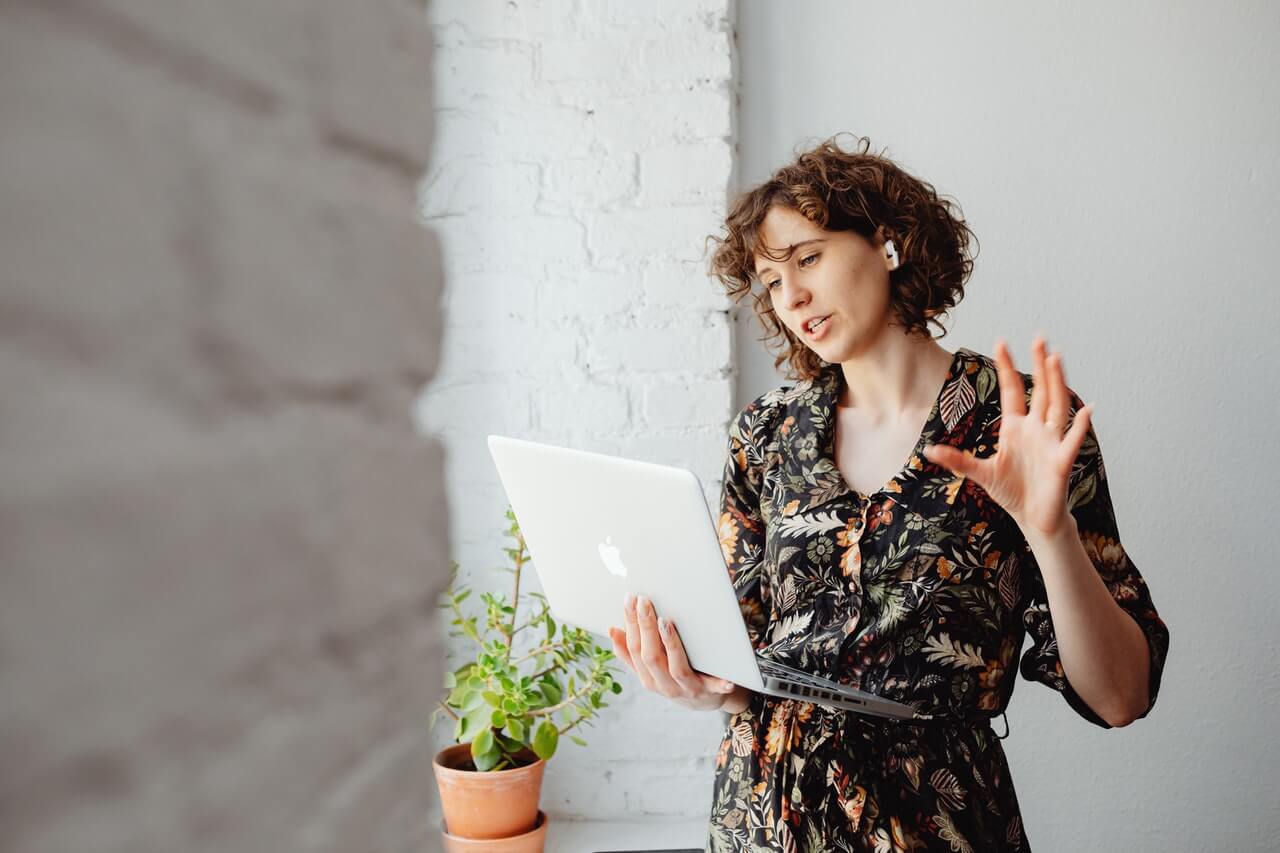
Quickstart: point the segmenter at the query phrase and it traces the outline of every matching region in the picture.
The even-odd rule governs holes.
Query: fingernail
[[[669,629],[669,624],[664,616],[657,619],[659,630],[664,633],[667,633]]]

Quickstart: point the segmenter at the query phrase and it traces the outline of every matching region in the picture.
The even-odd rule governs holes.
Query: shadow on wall
[[[420,819],[435,797],[427,721],[441,682],[436,600],[447,579],[448,527],[440,446],[417,435],[409,415],[413,399],[438,366],[439,247],[415,220],[415,186],[431,141],[431,45],[421,5],[407,2],[247,4],[54,4],[25,0],[0,7],[0,224],[3,410],[0,449],[0,745],[0,849],[194,851],[418,849],[438,835]]]

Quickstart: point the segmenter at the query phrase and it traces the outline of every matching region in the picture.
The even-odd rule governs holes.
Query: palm
[[[1024,385],[1002,340],[997,342],[996,357],[1002,412],[997,453],[983,460],[946,445],[932,445],[925,450],[928,458],[978,483],[1026,532],[1052,536],[1069,517],[1066,492],[1071,466],[1088,431],[1091,406],[1081,407],[1069,429],[1070,398],[1062,370],[1060,354],[1046,357],[1043,338],[1039,337],[1032,343],[1035,360],[1030,410],[1026,409]]]

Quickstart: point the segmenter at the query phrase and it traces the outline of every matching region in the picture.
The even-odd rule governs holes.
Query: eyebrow
[[[787,250],[787,257],[790,257],[794,251],[805,246],[816,243],[822,243],[826,242],[825,238],[812,238],[814,239],[805,240],[790,246]],[[771,269],[768,265],[754,270],[756,276],[759,277],[765,272]]]

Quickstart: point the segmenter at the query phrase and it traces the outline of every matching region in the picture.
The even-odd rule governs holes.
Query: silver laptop
[[[757,692],[897,719],[928,719],[910,706],[782,665],[756,653],[749,639],[703,488],[694,473],[686,469],[490,434],[487,442],[550,609],[559,621],[574,624],[606,638],[610,625],[623,626],[623,598],[631,592],[651,599],[658,613],[674,620],[693,669],[735,682]]]

